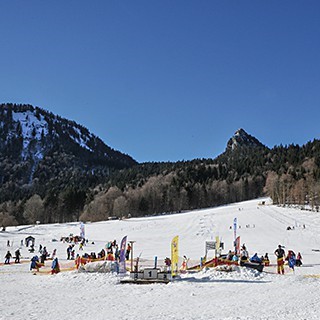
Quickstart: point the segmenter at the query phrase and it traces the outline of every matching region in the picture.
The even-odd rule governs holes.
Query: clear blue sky
[[[0,1],[0,102],[29,103],[82,124],[113,148],[130,155],[138,161],[172,161],[215,157],[224,151],[228,140],[240,126],[268,146],[293,143],[302,144],[319,137],[320,131],[320,1],[280,1],[150,0],[101,0],[19,1]]]

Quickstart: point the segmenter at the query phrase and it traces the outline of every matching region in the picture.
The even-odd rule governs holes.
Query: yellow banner
[[[178,249],[179,236],[175,236],[172,240],[171,245],[171,272],[172,276],[173,276],[177,275],[178,271],[178,259],[179,259],[178,255],[179,251]]]
[[[216,251],[219,251],[220,247],[220,240],[219,236],[216,236]]]

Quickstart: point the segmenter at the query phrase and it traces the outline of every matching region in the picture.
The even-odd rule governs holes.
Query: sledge
[[[248,261],[240,261],[240,266],[254,269],[260,271],[258,272],[262,272],[264,267],[264,265],[262,264],[257,263]]]

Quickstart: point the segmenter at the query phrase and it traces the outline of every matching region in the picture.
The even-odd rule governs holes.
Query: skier
[[[115,260],[118,261],[120,260],[120,251],[118,245],[119,244],[116,244],[115,249]]]
[[[241,261],[247,261],[249,257],[249,254],[246,248],[245,244],[243,244],[241,250],[240,257]]]
[[[231,261],[233,257],[233,254],[230,249],[226,257],[226,261],[227,260]]]
[[[277,271],[279,275],[281,273],[284,274],[284,260],[283,260],[285,256],[285,252],[282,248],[280,244],[279,243],[278,247],[274,252],[277,258]]]
[[[46,247],[44,247],[42,253],[40,257],[41,261],[41,264],[44,264],[47,257],[47,254]]]
[[[301,262],[302,258],[302,257],[300,252],[298,252],[296,260],[296,266],[300,267],[302,264],[302,260]]]
[[[52,258],[53,260],[56,256],[56,250],[58,249],[54,249],[52,253]]]
[[[170,258],[168,257],[166,257],[164,261],[165,263],[165,265],[168,271],[169,270],[170,272],[171,268],[171,263],[172,263]]]
[[[55,259],[54,257],[51,268],[52,270],[51,269],[51,274],[56,274],[60,272],[60,266],[58,260],[57,256]]]
[[[41,266],[39,262],[39,258],[36,254],[31,260],[30,271],[33,271],[31,270],[36,269],[38,272],[39,270],[39,269]]]
[[[186,272],[187,268],[188,268],[187,264],[189,259],[184,255],[183,257],[183,261],[181,266],[180,269],[181,272]]]
[[[6,255],[5,256],[5,260],[4,264],[10,264],[10,259],[12,256],[10,252],[11,251],[7,251]]]
[[[270,265],[270,261],[268,255],[268,253],[266,253],[263,259],[263,261],[265,265],[265,266],[269,266]]]
[[[126,251],[126,255],[124,256],[126,256],[126,260],[129,260],[129,256],[131,251],[131,245],[129,244],[128,243]]]
[[[15,263],[20,263],[20,260],[21,254],[19,249],[18,248],[15,252]]]
[[[67,249],[67,259],[69,260],[71,256],[71,252],[73,249],[71,245],[69,245]]]
[[[295,253],[291,250],[289,250],[288,253],[286,260],[288,261],[288,264],[290,268],[294,271],[294,267],[296,264],[296,258]]]

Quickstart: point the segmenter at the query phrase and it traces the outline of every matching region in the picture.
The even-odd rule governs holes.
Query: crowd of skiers
[[[76,266],[92,261],[99,260],[120,261],[120,251],[116,240],[113,241],[109,241],[103,249],[96,254],[95,252],[85,253],[80,257],[79,253],[75,258],[75,244],[69,244],[67,248],[67,260],[76,260]],[[240,248],[240,253],[235,253],[230,250],[225,257],[226,260],[231,261],[237,264],[243,262],[249,262],[266,266],[270,266],[270,260],[267,252],[265,255],[259,256],[255,252],[251,257],[244,243]],[[277,263],[277,272],[280,274],[284,274],[284,266],[286,261],[289,267],[294,270],[295,266],[301,267],[302,263],[302,257],[300,252],[296,255],[293,250],[288,250],[287,254],[286,254],[283,246],[278,245],[278,247],[274,252]],[[43,266],[50,255],[45,246],[43,247],[40,243],[39,248],[39,256],[37,255],[33,256],[31,260],[30,270],[38,270]],[[56,249],[54,249],[51,256],[52,261],[51,272],[56,273],[60,272],[60,267],[58,259],[56,256]],[[129,261],[132,248],[130,243],[128,243],[125,252],[125,259]],[[20,249],[17,249],[14,254],[14,263],[20,263],[21,255]],[[8,250],[5,256],[5,260],[4,264],[10,264],[10,259],[13,257],[10,251]],[[82,239],[79,244],[79,251],[82,250],[88,241],[84,239]],[[181,270],[186,270],[188,259],[184,256],[183,262]],[[167,268],[170,269],[171,265],[171,260],[167,257],[164,262]]]
[[[295,266],[301,267],[302,263],[302,257],[300,252],[296,255],[293,250],[288,250],[288,253],[286,254],[282,246],[280,244],[274,252],[277,260],[277,272],[280,274],[284,274],[284,265],[286,260],[289,266],[293,271]],[[261,264],[265,266],[270,266],[270,261],[268,253],[264,253],[266,254],[259,257],[257,253],[255,253],[250,257],[247,249],[244,243],[240,250],[240,255],[236,254],[230,250],[226,256],[225,259],[231,262],[231,261],[236,263],[240,260],[242,262],[246,262],[248,261],[252,263]]]
[[[75,263],[77,268],[81,265],[85,264],[92,261],[101,260],[115,261],[120,262],[120,250],[116,240],[112,241],[109,241],[106,245],[104,250],[104,248],[96,254],[95,252],[91,252],[90,254],[86,253],[82,254],[82,256],[81,257],[78,253],[75,259]],[[128,243],[126,247],[125,254],[125,259],[128,260],[130,259],[130,255],[132,248],[130,243]]]

